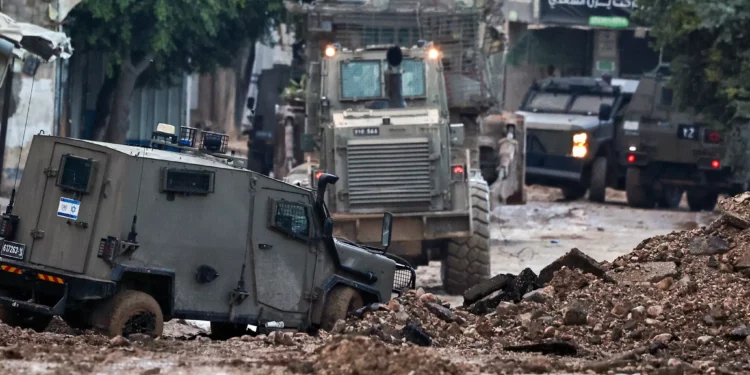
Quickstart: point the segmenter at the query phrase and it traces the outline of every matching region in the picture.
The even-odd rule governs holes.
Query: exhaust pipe
[[[386,92],[388,100],[389,108],[406,108],[406,104],[402,92],[402,73],[400,67],[400,65],[403,60],[403,55],[400,46],[393,46],[388,49],[386,55],[386,59],[388,63],[388,68],[385,73],[386,75]]]

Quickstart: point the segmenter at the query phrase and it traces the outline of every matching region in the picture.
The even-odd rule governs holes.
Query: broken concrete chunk
[[[501,302],[506,301],[512,301],[509,295],[502,290],[498,290],[487,296],[478,301],[471,306],[469,310],[472,314],[479,315],[484,315],[489,313],[493,311]]]
[[[469,306],[498,290],[504,290],[515,278],[515,276],[511,274],[499,274],[491,278],[466,290],[464,293],[464,306]]]
[[[688,244],[689,249],[691,254],[696,255],[708,255],[725,254],[730,250],[728,242],[724,239],[720,237],[697,237],[691,239]]]
[[[606,270],[601,265],[601,264],[578,249],[574,247],[573,249],[544,268],[540,273],[537,282],[542,286],[546,285],[553,277],[555,272],[564,267],[571,269],[579,269],[584,273],[588,273],[607,281],[612,281],[610,277],[606,274]]]
[[[456,316],[450,309],[436,303],[425,303],[425,307],[436,316],[442,320],[449,323],[456,321]]]
[[[402,333],[404,338],[408,341],[420,346],[430,346],[432,342],[431,338],[420,326],[413,322],[410,322],[403,328]]]
[[[724,211],[722,216],[725,221],[730,224],[740,229],[745,229],[750,228],[750,221],[741,216],[729,211]]]
[[[551,286],[549,286],[544,288],[535,290],[525,294],[522,298],[525,301],[529,302],[533,302],[543,304],[550,300],[550,299],[554,297],[554,288]]]
[[[676,277],[678,273],[676,264],[673,262],[649,262],[645,263],[640,263],[635,266],[626,268],[620,272],[610,272],[608,275],[618,283],[633,283],[646,282],[657,283],[667,277]]]
[[[538,278],[536,274],[529,268],[526,268],[517,276],[505,290],[513,302],[517,303],[521,301],[523,296],[524,295],[534,290],[539,289]]]

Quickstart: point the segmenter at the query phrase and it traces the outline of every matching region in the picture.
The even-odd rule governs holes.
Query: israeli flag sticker
[[[80,210],[80,206],[81,202],[79,201],[67,198],[60,198],[59,206],[58,207],[57,216],[74,220],[77,220],[78,215]]]

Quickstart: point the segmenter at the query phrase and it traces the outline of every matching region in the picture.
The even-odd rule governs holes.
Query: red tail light
[[[629,163],[634,163],[636,160],[636,156],[633,154],[629,154],[627,157],[628,164]]]
[[[721,162],[718,160],[712,160],[711,165],[711,167],[715,169],[719,169],[721,166]]]
[[[317,171],[315,174],[315,178],[316,180],[320,178],[322,176],[323,172],[324,171]]]
[[[465,173],[465,169],[463,166],[459,165],[455,165],[451,167],[452,175],[452,180],[457,180],[459,181],[464,180]]]
[[[707,131],[705,137],[705,142],[717,144],[721,142],[721,133],[718,131]]]
[[[6,240],[11,241],[15,240],[15,233],[19,219],[16,215],[3,215],[2,220],[0,223],[0,237]]]

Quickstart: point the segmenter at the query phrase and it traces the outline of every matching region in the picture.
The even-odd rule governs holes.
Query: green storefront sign
[[[589,26],[593,26],[613,28],[625,28],[629,26],[629,22],[628,18],[623,17],[619,17],[589,16]]]

